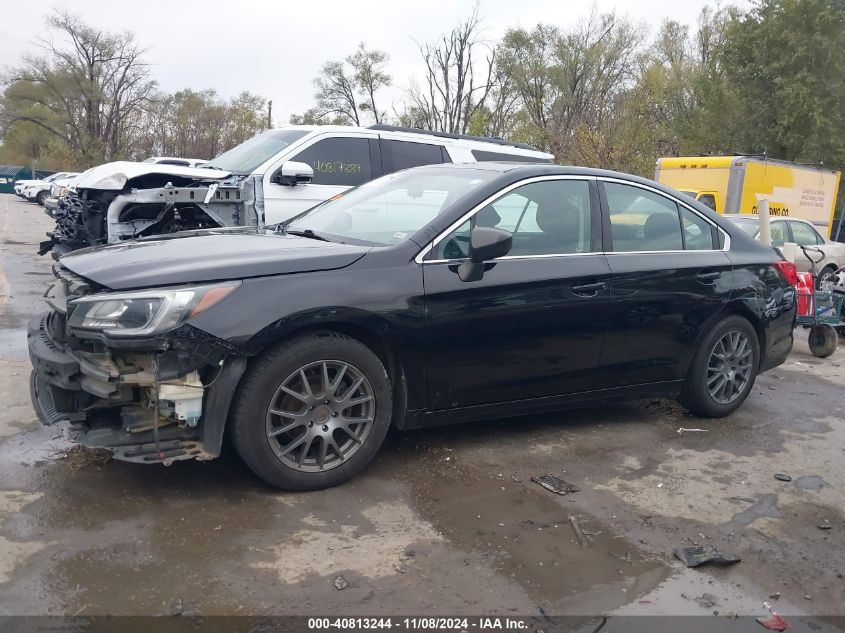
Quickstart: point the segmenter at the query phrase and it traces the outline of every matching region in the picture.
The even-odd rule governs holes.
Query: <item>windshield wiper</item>
[[[316,233],[310,229],[297,230],[285,229],[282,234],[287,235],[291,235],[309,238],[327,242],[333,241],[324,236]]]

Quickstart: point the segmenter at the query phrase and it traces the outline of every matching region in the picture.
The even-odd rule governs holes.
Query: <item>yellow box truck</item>
[[[657,162],[655,180],[679,190],[696,199],[720,213],[738,214],[757,214],[759,199],[768,199],[770,215],[794,217],[810,221],[828,236],[832,224],[841,172],[762,157],[748,156],[661,157]]]

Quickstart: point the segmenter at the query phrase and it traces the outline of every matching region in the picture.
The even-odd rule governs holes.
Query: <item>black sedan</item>
[[[485,163],[415,168],[380,178],[333,199],[272,230],[244,228],[165,236],[74,252],[55,265],[57,281],[47,295],[51,310],[29,325],[34,404],[45,424],[68,419],[79,431],[83,445],[109,449],[115,458],[145,463],[218,457],[224,432],[230,433],[237,451],[256,474],[277,487],[301,490],[333,486],[355,475],[375,456],[391,424],[401,429],[534,413],[613,398],[672,394],[697,416],[725,416],[748,397],[757,374],[783,363],[793,344],[795,268],[777,253],[701,205],[651,181],[618,173],[568,167]]]

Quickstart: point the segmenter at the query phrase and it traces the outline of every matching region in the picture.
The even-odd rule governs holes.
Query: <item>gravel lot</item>
[[[822,361],[809,354],[805,339],[798,340],[788,363],[759,378],[750,398],[737,414],[722,420],[693,419],[671,401],[651,400],[390,436],[374,464],[348,485],[317,493],[287,494],[268,488],[251,475],[231,451],[210,463],[178,462],[170,467],[95,462],[72,452],[64,428],[40,426],[29,403],[25,321],[40,312],[51,261],[34,253],[50,221],[39,207],[5,194],[0,197],[0,615],[27,614],[460,614],[760,614],[766,596],[780,594],[775,607],[785,615],[845,615],[845,384],[844,351]],[[743,558],[729,568],[685,569],[671,550],[696,543],[716,545]],[[581,490],[565,496],[554,495],[529,480],[532,475],[553,472]],[[585,530],[591,546],[579,547],[569,516]],[[773,473],[789,473],[792,482],[777,481]],[[333,582],[339,575],[349,584],[340,591]],[[678,434],[680,427],[706,430]],[[698,600],[706,592],[717,601]]]

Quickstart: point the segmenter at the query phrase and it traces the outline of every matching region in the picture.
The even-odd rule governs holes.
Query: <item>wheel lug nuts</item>
[[[337,415],[337,412],[332,412],[332,417],[337,417],[338,413]]]
[[[323,425],[322,429],[324,432],[328,431],[328,427],[327,425]]]
[[[330,405],[330,400],[326,399],[324,402],[324,404],[328,405],[329,403]]]

